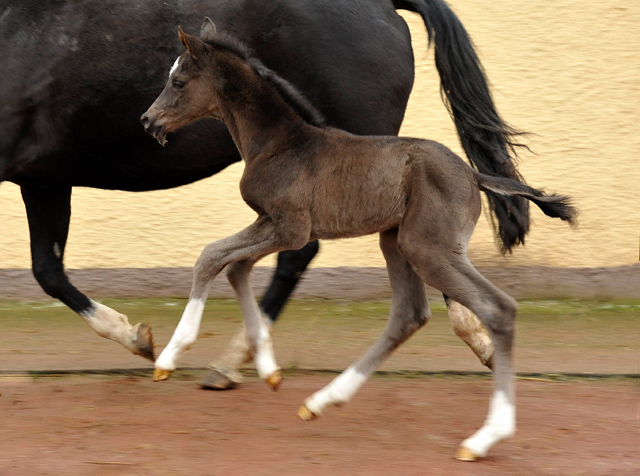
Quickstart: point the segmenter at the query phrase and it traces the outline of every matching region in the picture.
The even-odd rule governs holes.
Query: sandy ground
[[[640,473],[640,385],[635,378],[571,378],[549,375],[558,372],[638,374],[638,325],[634,307],[592,303],[551,303],[521,306],[516,347],[516,369],[521,372],[547,372],[542,379],[517,380],[518,430],[514,439],[497,444],[483,462],[463,463],[453,459],[459,443],[481,426],[487,412],[492,380],[486,377],[423,376],[420,372],[447,370],[479,371],[483,368],[451,331],[443,309],[436,309],[431,324],[414,336],[382,368],[408,374],[376,375],[346,407],[328,410],[319,420],[307,423],[296,419],[296,410],[306,397],[329,382],[336,373],[302,371],[298,369],[343,369],[373,342],[385,324],[386,303],[292,302],[288,316],[276,327],[274,338],[278,360],[288,371],[282,388],[275,393],[251,374],[240,388],[228,392],[202,391],[196,384],[203,371],[179,371],[169,382],[151,383],[149,363],[98,337],[65,308],[52,304],[0,304],[0,393],[0,476],[80,475],[84,476],[247,475],[491,475],[634,476]],[[214,302],[208,306],[198,345],[187,354],[182,364],[201,368],[223,349],[240,321],[235,303]],[[160,348],[170,336],[184,301],[118,301],[111,304],[137,319],[148,312]],[[45,376],[28,370],[116,369],[122,374],[91,375],[83,371],[62,376]]]
[[[0,474],[4,476],[75,475],[107,476],[224,475],[539,475],[628,476],[640,474],[640,396],[638,385],[631,380],[518,381],[518,429],[516,438],[497,444],[486,459],[472,464],[454,460],[457,445],[483,423],[491,387],[491,379],[454,377],[438,378],[374,377],[349,405],[329,411],[315,422],[301,422],[294,415],[303,398],[327,383],[333,375],[292,373],[277,393],[253,377],[235,391],[221,392],[200,390],[194,382],[198,375],[185,375],[163,383],[151,383],[151,379],[133,376],[77,376],[58,378],[5,377],[1,379]]]

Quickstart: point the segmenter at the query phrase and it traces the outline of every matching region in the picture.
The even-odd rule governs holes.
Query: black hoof
[[[484,365],[488,368],[493,371],[493,353],[487,360]]]
[[[141,323],[138,328],[137,333],[136,344],[136,348],[133,354],[139,355],[154,362],[155,362],[154,347],[152,332],[150,327],[146,324]]]
[[[200,387],[207,390],[226,390],[235,389],[238,385],[238,383],[230,379],[225,375],[216,369],[212,369],[203,380],[199,382]]]

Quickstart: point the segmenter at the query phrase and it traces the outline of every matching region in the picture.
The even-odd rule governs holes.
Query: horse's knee
[[[513,341],[515,323],[515,319],[517,312],[517,303],[512,297],[501,291],[497,290],[498,291],[495,296],[485,308],[483,315],[477,313],[486,329],[491,333],[492,339],[499,338],[504,338],[509,342]]]
[[[497,299],[495,301],[495,308],[496,306],[495,314],[499,316],[501,320],[513,322],[517,313],[517,302],[512,297],[505,293],[501,291],[499,291]]]
[[[411,320],[415,325],[417,329],[422,327],[427,324],[431,316],[431,312],[430,308],[428,304],[424,305],[416,306],[412,309]]]

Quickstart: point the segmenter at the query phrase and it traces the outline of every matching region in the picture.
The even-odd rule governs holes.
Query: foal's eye
[[[181,90],[185,87],[185,83],[183,81],[177,80],[173,80],[172,86],[176,89],[179,90]]]

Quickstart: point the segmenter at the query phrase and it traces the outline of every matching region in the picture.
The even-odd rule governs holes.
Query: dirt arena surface
[[[516,370],[522,374],[542,372],[542,378],[517,380],[517,433],[514,439],[497,444],[486,459],[472,464],[454,460],[458,444],[480,427],[487,413],[492,381],[484,376],[427,376],[423,373],[451,370],[474,373],[483,369],[467,347],[452,334],[443,304],[435,303],[432,321],[392,356],[382,367],[389,375],[375,375],[346,407],[329,409],[318,421],[298,421],[296,411],[305,398],[326,384],[337,374],[329,372],[307,372],[299,369],[343,369],[375,341],[386,322],[388,302],[293,301],[273,334],[277,359],[288,371],[282,388],[274,393],[251,372],[242,387],[228,392],[203,391],[196,384],[203,370],[178,371],[168,382],[151,382],[151,363],[130,355],[118,345],[97,336],[69,310],[55,303],[0,303],[0,476],[72,476],[371,475],[501,476],[505,475],[628,476],[640,474],[640,384],[636,377],[640,363],[638,303],[550,301],[522,303],[517,325]],[[203,367],[223,350],[241,320],[236,302],[209,302],[198,343],[180,362],[186,367]],[[184,304],[184,300],[111,300],[110,305],[153,327],[159,351],[171,335]],[[626,375],[622,378],[570,378],[565,373]],[[70,370],[71,374],[49,377],[47,371]],[[80,369],[106,370],[104,376],[87,373]]]
[[[474,377],[374,377],[348,406],[330,410],[316,422],[301,422],[295,417],[297,408],[305,397],[328,382],[334,375],[290,373],[277,393],[253,377],[233,392],[202,391],[196,386],[197,372],[161,383],[154,383],[146,376],[70,376],[53,378],[7,377],[1,378],[0,476],[78,475],[105,476],[226,475],[556,475],[611,476],[640,474],[640,413],[638,385],[631,380],[570,380],[565,382],[518,380],[518,429],[516,438],[497,444],[486,459],[472,464],[454,460],[457,445],[481,425],[487,409],[491,379]]]

